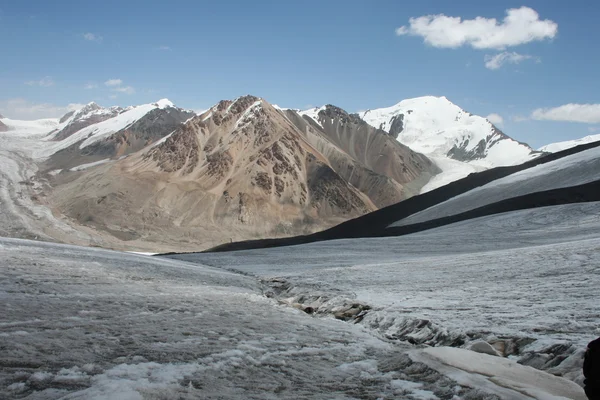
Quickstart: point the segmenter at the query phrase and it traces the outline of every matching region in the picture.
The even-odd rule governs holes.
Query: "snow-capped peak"
[[[162,109],[170,107],[175,107],[175,106],[169,99],[165,98],[161,99],[155,103],[158,108]]]
[[[444,97],[425,96],[404,100],[390,107],[366,111],[359,114],[361,118],[374,127],[379,128],[397,137],[399,141],[417,151],[433,157],[446,157],[487,167],[518,164],[532,158],[532,150],[529,146],[515,141],[504,134],[485,118],[467,112]]]

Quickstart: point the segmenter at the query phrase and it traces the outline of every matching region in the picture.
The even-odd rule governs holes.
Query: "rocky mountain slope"
[[[121,139],[130,146],[129,151],[142,150],[124,159],[101,163],[97,161],[88,168],[54,174],[49,178],[53,187],[50,203],[70,218],[128,241],[168,242],[171,248],[208,246],[232,239],[309,233],[394,203],[415,194],[438,170],[427,158],[398,143],[386,133],[371,127],[358,118],[332,106],[327,107],[320,117],[328,119],[325,123],[303,117],[294,111],[276,109],[264,100],[253,96],[245,96],[232,101],[223,101],[166,135],[167,128],[154,137],[148,132],[158,126],[157,121],[176,122],[166,116],[184,117],[173,106],[158,107],[124,129],[109,135],[98,127],[119,118],[126,113],[80,130],[68,138],[73,144],[54,153],[45,164],[46,170],[69,167],[74,161],[114,158],[124,153],[114,144]],[[127,132],[146,132],[133,142]],[[96,137],[79,136],[86,130],[96,133]]]
[[[541,155],[526,144],[518,142],[506,135],[485,118],[471,114],[454,104],[444,97],[425,96],[417,98],[404,100],[394,106],[361,112],[359,116],[369,124],[388,132],[413,150],[424,154],[433,159],[444,172],[429,184],[426,189],[431,190],[472,173],[493,167],[519,164]]]
[[[367,124],[357,116],[332,105],[322,107],[314,114],[300,113],[294,110],[285,110],[286,116],[305,134],[308,141],[327,158],[335,171],[346,180],[364,193],[379,207],[387,206],[419,193],[420,188],[434,175],[439,171],[427,157],[411,150],[397,141],[390,135]]]

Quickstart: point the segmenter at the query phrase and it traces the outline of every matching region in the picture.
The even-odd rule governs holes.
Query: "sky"
[[[444,96],[467,111],[489,118],[505,133],[536,148],[554,142],[600,133],[600,53],[598,43],[600,36],[600,2],[595,0],[473,1],[397,1],[393,0],[267,1],[111,1],[93,2],[63,0],[59,1],[0,1],[0,113],[9,118],[24,119],[56,117],[79,105],[94,101],[104,106],[144,104],[166,97],[182,108],[204,110],[221,100],[251,94],[283,107],[303,109],[331,103],[351,112],[390,106],[404,99],[427,95]]]

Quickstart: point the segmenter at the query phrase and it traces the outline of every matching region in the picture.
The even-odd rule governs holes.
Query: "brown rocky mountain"
[[[131,243],[154,242],[160,250],[195,250],[231,240],[309,233],[366,213],[413,195],[438,170],[427,158],[397,143],[394,138],[333,106],[326,107],[316,121],[291,110],[279,110],[257,97],[245,96],[232,101],[222,101],[204,113],[188,121],[167,137],[157,142],[157,136],[141,142],[147,146],[129,157],[81,171],[58,175],[51,179],[54,189],[48,200],[59,212],[83,224]],[[112,143],[98,141],[97,147],[84,147],[98,158],[115,152]],[[53,161],[55,168],[63,155],[57,153]]]

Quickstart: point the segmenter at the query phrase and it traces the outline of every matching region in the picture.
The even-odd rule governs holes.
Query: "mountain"
[[[600,141],[600,133],[595,135],[590,135],[579,139],[567,141],[558,142],[546,145],[540,148],[539,151],[544,152],[550,152],[552,153],[557,152],[574,147],[584,144]]]
[[[423,185],[427,183],[431,177],[441,171],[426,157],[397,142],[394,137],[383,131],[372,127],[354,114],[350,114],[338,107],[331,105],[326,105],[313,114],[298,112],[294,110],[285,110],[286,115],[305,135],[307,140],[326,157],[334,170],[347,181],[367,195],[379,207],[384,207],[417,194]]]
[[[444,172],[433,180],[425,189],[431,190],[472,173],[493,167],[519,164],[541,155],[526,144],[511,139],[485,118],[474,115],[462,109],[444,97],[425,96],[401,101],[392,107],[369,110],[360,113],[359,116],[369,124],[385,131],[413,150],[424,154],[433,159]]]
[[[43,170],[47,171],[74,168],[86,164],[122,157],[135,152],[163,138],[172,132],[184,122],[196,114],[176,107],[165,98],[157,102],[123,109],[119,107],[103,108],[94,103],[90,103],[81,109],[67,114],[60,119],[58,128],[51,132],[48,138],[50,142],[39,155],[49,157],[43,165]]]
[[[0,132],[4,132],[8,131],[8,127],[0,120]],[[1,115],[0,114],[0,119],[4,118]]]
[[[93,101],[80,109],[72,111],[64,115],[59,121],[61,127],[58,132],[54,133],[53,140],[62,140],[70,136],[80,130],[89,126],[106,120],[114,117],[124,110],[120,107],[102,108]]]
[[[123,134],[158,127],[157,123],[176,111],[171,105],[160,105],[124,127],[107,129],[122,119],[131,121],[127,114],[136,110],[125,111],[117,116],[83,129],[62,140],[72,144],[54,153],[46,163],[45,171],[80,163],[85,156],[87,164],[47,176],[53,188],[50,203],[71,219],[113,235],[121,240],[155,242],[173,248],[208,246],[234,239],[307,233],[328,227],[414,195],[438,170],[427,158],[396,142],[393,137],[336,107],[328,106],[321,116],[330,120],[322,126],[292,110],[276,109],[263,99],[251,95],[232,100],[222,101],[201,115],[192,118],[165,135],[168,129],[160,129],[162,139],[139,142],[138,151],[118,160],[107,160],[123,154],[113,145]]]

